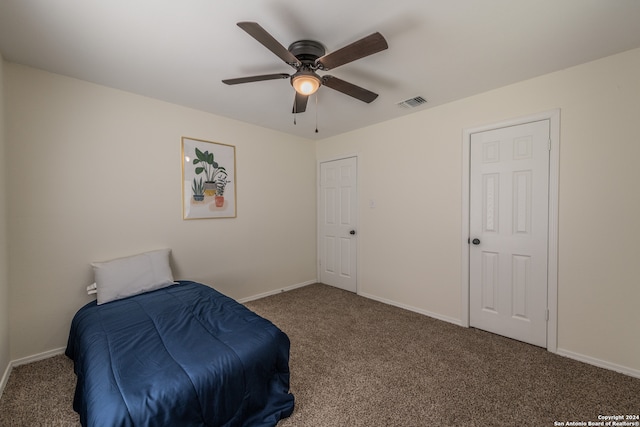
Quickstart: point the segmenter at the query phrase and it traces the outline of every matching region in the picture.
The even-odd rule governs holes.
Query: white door
[[[357,247],[356,243],[357,235],[356,223],[357,215],[357,190],[356,186],[357,172],[357,157],[353,157],[332,161],[320,163],[320,192],[318,212],[319,234],[319,260],[320,282],[356,293],[356,269]]]
[[[470,291],[470,325],[478,328],[543,347],[547,345],[547,282],[549,210],[549,152],[550,130],[549,119],[472,134],[470,144]]]

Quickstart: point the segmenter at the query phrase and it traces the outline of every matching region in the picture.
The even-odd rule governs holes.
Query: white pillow
[[[97,305],[169,286],[174,284],[172,273],[169,263],[170,249],[162,249],[102,262],[91,262],[94,272],[94,276],[97,287]]]

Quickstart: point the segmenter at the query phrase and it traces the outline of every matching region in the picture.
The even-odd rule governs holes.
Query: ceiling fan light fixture
[[[293,75],[291,78],[291,83],[294,88],[299,94],[307,96],[312,94],[316,92],[321,84],[321,78],[311,71],[307,71],[301,70]]]

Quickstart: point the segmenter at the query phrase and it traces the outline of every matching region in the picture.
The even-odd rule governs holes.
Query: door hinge
[[[546,321],[549,321],[549,309],[546,309],[546,311],[545,315]]]
[[[551,139],[548,139],[548,151],[551,151]]]

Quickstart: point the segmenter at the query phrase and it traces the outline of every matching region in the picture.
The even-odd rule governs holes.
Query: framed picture
[[[182,137],[182,146],[181,153],[182,157],[183,201],[183,219],[226,218],[236,218],[236,181],[235,158],[235,146],[190,138]]]

